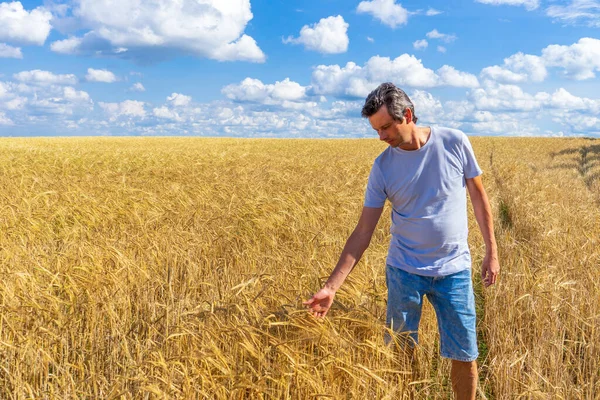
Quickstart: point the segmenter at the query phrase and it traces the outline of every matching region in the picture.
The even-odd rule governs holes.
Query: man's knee
[[[452,372],[457,378],[472,379],[478,377],[477,365],[477,361],[466,361],[452,360]]]

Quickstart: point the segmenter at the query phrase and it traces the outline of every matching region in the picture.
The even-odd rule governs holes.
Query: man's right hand
[[[308,307],[310,312],[317,318],[321,318],[325,317],[331,306],[333,302],[334,298],[336,292],[328,287],[324,287],[313,295],[312,298],[302,303]]]

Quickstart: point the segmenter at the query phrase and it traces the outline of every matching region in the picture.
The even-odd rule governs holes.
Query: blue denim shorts
[[[440,336],[440,352],[442,357],[460,361],[474,361],[478,356],[475,303],[470,268],[447,276],[433,277],[416,275],[388,265],[386,269],[386,281],[388,289],[387,315],[386,320],[387,326],[397,332],[407,332],[414,341],[418,344],[418,331],[424,295],[432,305],[436,314]]]

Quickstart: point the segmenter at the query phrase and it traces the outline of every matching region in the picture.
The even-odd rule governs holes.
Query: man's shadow
[[[565,149],[551,154],[552,158],[556,163],[552,168],[572,170],[573,169],[577,170],[580,176],[583,180],[588,188],[588,189],[592,189],[593,184],[600,178],[600,145],[596,144],[591,145],[587,145],[574,148]]]

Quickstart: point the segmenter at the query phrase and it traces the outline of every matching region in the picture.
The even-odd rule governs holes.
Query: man
[[[486,251],[480,274],[486,287],[495,283],[499,270],[496,242],[494,236],[491,208],[480,177],[481,173],[467,136],[459,130],[437,127],[418,127],[413,104],[403,91],[390,83],[384,83],[368,95],[362,112],[381,139],[390,145],[374,162],[368,181],[363,210],[355,229],[347,241],[336,266],[322,289],[304,303],[317,318],[325,317],[333,302],[335,294],[367,248],[382,212],[386,198],[392,205],[392,235],[386,264],[386,281],[388,289],[387,323],[395,332],[407,332],[416,342],[423,298],[425,294],[436,312],[440,334],[441,355],[452,360],[451,380],[456,399],[474,399],[478,380],[476,359],[478,354],[475,326],[475,307],[471,276],[471,258],[467,241],[468,224],[467,219],[466,194],[468,190],[476,218],[486,244]]]

